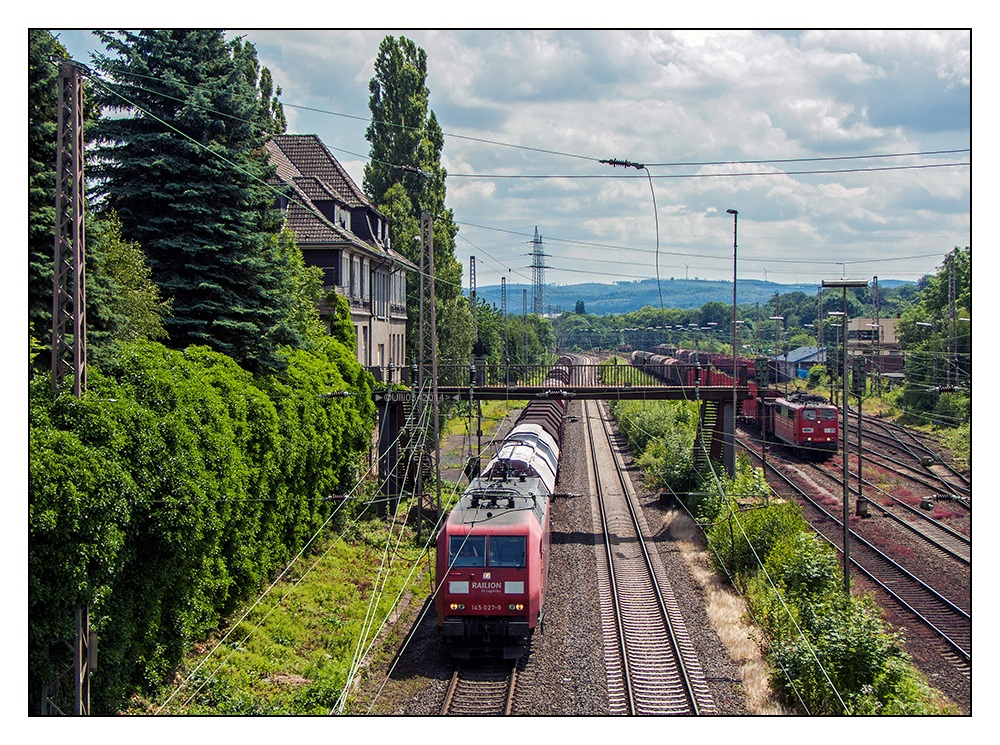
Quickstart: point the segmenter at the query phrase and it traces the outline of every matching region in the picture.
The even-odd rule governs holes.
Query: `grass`
[[[398,540],[380,520],[366,520],[340,536],[330,536],[325,547],[314,556],[301,559],[290,574],[261,596],[260,600],[233,615],[224,633],[195,645],[172,680],[152,699],[136,698],[125,714],[225,715],[323,715],[338,711],[346,684],[358,671],[358,663],[381,635],[401,633],[385,624],[395,604],[407,593],[412,595],[411,603],[421,604],[431,591],[428,560],[412,542],[413,537],[406,529],[396,555],[383,573],[377,571]]]
[[[706,557],[701,530],[680,512],[673,515],[669,524],[671,539],[694,577],[705,593],[706,611],[719,638],[733,662],[737,665],[745,694],[748,712],[752,715],[785,715],[792,713],[777,701],[771,690],[768,665],[762,654],[757,639],[759,632],[747,624],[747,609],[743,599],[733,592],[727,580],[711,570]]]
[[[234,613],[217,635],[194,644],[171,680],[152,697],[135,697],[124,714],[221,715],[325,715],[350,708],[350,695],[343,702],[345,686],[360,674],[360,657],[388,655],[404,631],[386,622],[398,600],[408,596],[410,607],[421,607],[432,590],[433,555],[424,555],[409,527],[390,534],[390,526],[373,517],[359,520],[336,535],[329,535],[313,554],[302,558],[272,588],[261,588],[260,596]],[[524,402],[500,401],[483,403],[483,433],[491,435],[509,412],[522,407]],[[468,419],[462,415],[449,421],[444,431],[465,432]],[[400,514],[406,514],[407,505],[400,505]],[[393,553],[391,564],[383,559]]]

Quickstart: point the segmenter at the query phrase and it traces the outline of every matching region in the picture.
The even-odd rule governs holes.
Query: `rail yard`
[[[727,715],[793,713],[761,690],[760,656],[737,646],[732,637],[748,638],[752,633],[737,619],[721,620],[711,605],[728,592],[709,577],[697,529],[687,514],[646,486],[602,402],[579,400],[566,406],[559,476],[551,501],[551,552],[544,615],[526,653],[515,661],[479,663],[451,661],[445,652],[430,607],[411,609],[412,629],[392,660],[392,673],[371,671],[357,686],[355,712],[414,715],[447,714],[578,715],[649,714]],[[947,465],[937,442],[881,420],[863,418],[860,489],[868,512],[850,518],[850,568],[854,594],[873,591],[888,623],[904,634],[907,654],[937,689],[966,714],[971,711],[971,483],[965,475]],[[753,428],[738,431],[739,448],[765,467],[774,498],[798,501],[811,526],[842,553],[843,545],[841,460],[845,449],[842,439],[836,455],[816,462],[777,442],[765,442]],[[849,491],[855,502],[859,484],[856,417],[848,431]],[[730,590],[728,601],[740,602]]]

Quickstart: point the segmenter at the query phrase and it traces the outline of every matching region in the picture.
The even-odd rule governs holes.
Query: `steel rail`
[[[593,428],[590,420],[588,404],[584,404],[583,412],[587,427],[589,450],[594,471],[596,495],[598,500],[605,553],[608,569],[609,582],[611,586],[611,597],[617,628],[617,634],[628,710],[628,714],[636,714],[631,679],[620,599],[614,569],[614,560],[612,548],[612,541],[606,509],[595,440],[593,434]]]
[[[639,541],[639,546],[649,573],[661,615],[670,640],[672,649],[677,661],[684,689],[693,714],[699,714],[699,708],[695,691],[683,659],[682,651],[665,602],[643,534],[641,523],[637,516],[634,502],[630,495],[630,489],[625,473],[625,468],[618,450],[613,444],[613,436],[606,417],[601,414],[601,421],[604,433],[611,447],[611,452],[614,459],[616,473],[625,495],[625,501],[634,524]],[[599,412],[602,406],[598,403]]]
[[[942,639],[952,650],[956,652],[967,662],[971,662],[971,652],[963,647],[923,613],[915,608],[895,590],[887,585],[874,575],[872,570],[860,563],[853,555],[849,561]],[[971,615],[907,570],[855,532],[850,530],[851,540],[859,543],[892,569],[898,572],[943,605],[945,609],[962,618],[971,622]],[[831,520],[842,529],[843,523],[835,516],[830,513],[821,505],[768,461],[768,468],[799,495],[822,513],[825,518]],[[843,548],[818,529],[818,534],[839,552],[843,554]],[[762,461],[760,456],[741,442],[746,450]]]
[[[671,679],[683,692],[685,713],[699,714],[699,704],[676,632],[660,587],[655,568],[644,538],[642,524],[637,515],[620,457],[616,454],[612,435],[600,404],[596,408],[602,424],[604,442],[608,443],[618,481],[621,485],[625,505],[628,511],[629,525],[636,538],[636,544],[640,552],[643,575],[656,600],[656,611],[661,619],[663,631],[667,638],[676,670]],[[605,491],[601,483],[600,469],[596,450],[593,421],[586,406],[585,412],[592,445],[591,452],[598,485],[598,498],[609,564],[609,572],[613,577],[618,564],[611,549],[613,536],[610,531]],[[628,671],[626,678],[631,713],[638,713],[635,697],[640,687],[628,661],[629,654],[627,650],[635,645],[635,641],[626,637],[624,629],[626,625],[619,601],[615,599],[615,606],[618,617],[619,635],[623,658]]]

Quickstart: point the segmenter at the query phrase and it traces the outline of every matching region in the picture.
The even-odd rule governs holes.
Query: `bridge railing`
[[[652,376],[648,372],[629,364],[603,365],[574,365],[569,371],[569,379],[565,386],[573,388],[604,387],[620,388],[637,387],[690,387],[696,384],[705,387],[732,386],[731,372],[713,367],[684,364],[672,366],[667,380]],[[553,367],[549,364],[527,365],[481,364],[438,364],[438,385],[445,387],[502,387],[506,388],[543,386]],[[397,368],[370,368],[377,380],[410,383],[415,370],[408,367],[403,369]],[[741,380],[739,385],[746,386],[746,380]]]
[[[552,365],[511,365],[481,363],[477,365],[438,364],[438,385],[449,387],[485,386],[490,387],[539,387],[544,385],[552,369]],[[566,386],[574,388],[595,387],[667,387],[694,383],[694,371],[696,366],[681,366],[675,371],[682,376],[673,382],[661,380],[636,367],[626,364],[613,365],[577,365],[571,368]],[[700,384],[704,386],[731,385],[731,376],[717,370],[701,366],[698,376]]]

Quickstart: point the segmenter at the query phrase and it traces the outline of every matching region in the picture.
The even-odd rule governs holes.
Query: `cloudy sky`
[[[380,41],[387,35],[405,36],[427,51],[430,103],[447,137],[442,161],[449,174],[447,200],[460,227],[457,251],[467,274],[470,254],[476,257],[477,285],[531,282],[532,242],[536,227],[543,241],[546,284],[553,287],[584,282],[610,283],[657,277],[733,279],[733,221],[726,209],[738,209],[738,277],[783,283],[814,282],[833,277],[915,280],[936,268],[951,247],[971,245],[971,33],[967,31],[880,31],[348,30],[232,30],[252,41],[281,89],[290,132],[317,134],[360,184],[367,155],[368,86]],[[87,31],[58,31],[72,56],[87,63],[95,41]],[[609,158],[645,165],[644,169],[603,164]]]

